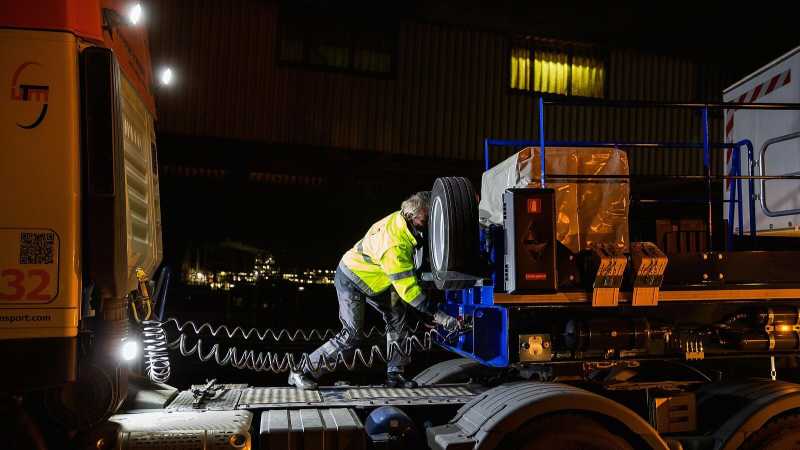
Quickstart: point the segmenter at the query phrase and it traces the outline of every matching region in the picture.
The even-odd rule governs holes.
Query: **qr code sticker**
[[[52,264],[54,259],[54,255],[55,233],[51,232],[22,232],[20,235],[20,245],[19,264]]]

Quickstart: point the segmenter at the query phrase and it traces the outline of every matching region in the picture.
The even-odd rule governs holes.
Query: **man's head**
[[[414,194],[403,202],[401,206],[401,213],[409,224],[418,230],[424,231],[427,225],[428,215],[430,207],[431,195],[430,191],[421,191]]]

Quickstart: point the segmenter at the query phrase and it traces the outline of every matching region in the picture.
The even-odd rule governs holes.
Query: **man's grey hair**
[[[427,211],[430,209],[431,195],[431,191],[421,191],[414,194],[401,203],[401,214],[409,221],[413,220],[418,214],[424,210]]]

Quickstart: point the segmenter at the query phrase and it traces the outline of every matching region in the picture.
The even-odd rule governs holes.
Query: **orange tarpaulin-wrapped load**
[[[627,250],[629,242],[628,229],[629,184],[627,179],[575,179],[546,180],[546,187],[556,190],[556,229],[557,239],[573,252],[584,250],[594,243],[615,244]],[[484,173],[482,179],[479,212],[482,225],[503,224],[502,192],[510,188],[540,187],[540,152],[538,147],[527,147]],[[546,175],[629,175],[629,167],[626,152],[613,148],[546,147]]]

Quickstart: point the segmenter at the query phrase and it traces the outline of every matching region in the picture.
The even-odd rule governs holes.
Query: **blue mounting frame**
[[[493,304],[495,286],[490,285],[457,290],[446,291],[446,301],[442,308],[446,312],[453,316],[472,317],[473,328],[469,333],[461,334],[454,341],[446,342],[442,339],[439,344],[450,351],[475,360],[487,366],[496,367],[505,367],[509,365],[509,333],[501,330],[509,330],[509,312],[507,308]]]
[[[540,96],[538,117],[539,127],[538,141],[522,140],[504,140],[488,138],[484,140],[484,170],[490,169],[490,149],[497,146],[518,147],[537,146],[541,148],[563,146],[582,148],[591,147],[638,148],[703,148],[704,179],[707,187],[708,222],[709,242],[713,244],[711,233],[712,208],[711,179],[723,179],[732,183],[729,198],[723,201],[732,205],[728,212],[727,249],[732,250],[734,215],[738,210],[739,236],[743,236],[743,215],[742,180],[748,179],[750,191],[747,206],[750,212],[751,238],[756,238],[755,226],[754,165],[754,152],[752,142],[748,140],[732,143],[710,143],[708,116],[709,108],[722,109],[781,109],[800,110],[800,104],[663,104],[620,102],[592,103],[588,106],[637,106],[702,109],[702,142],[663,143],[655,142],[556,141],[546,141],[544,133],[545,105],[565,102],[546,102]],[[494,292],[502,289],[502,263],[504,256],[503,241],[504,237],[500,226],[480,231],[481,247],[495,268],[490,281],[486,279],[484,286],[446,291],[443,310],[453,316],[472,317],[473,330],[450,340],[438,337],[437,342],[443,348],[491,367],[508,367],[511,363],[510,322],[513,318],[512,309],[494,304]],[[728,174],[720,177],[711,174],[711,148],[731,149],[732,153],[732,167]],[[747,149],[749,167],[747,176],[742,176],[739,152],[743,147]],[[544,150],[541,158],[540,185],[544,187],[547,180]],[[796,176],[790,177],[766,177],[766,178],[787,179],[800,179]],[[686,176],[675,176],[670,178],[698,178]],[[627,182],[629,177],[619,181]],[[678,199],[671,202],[685,202]]]

